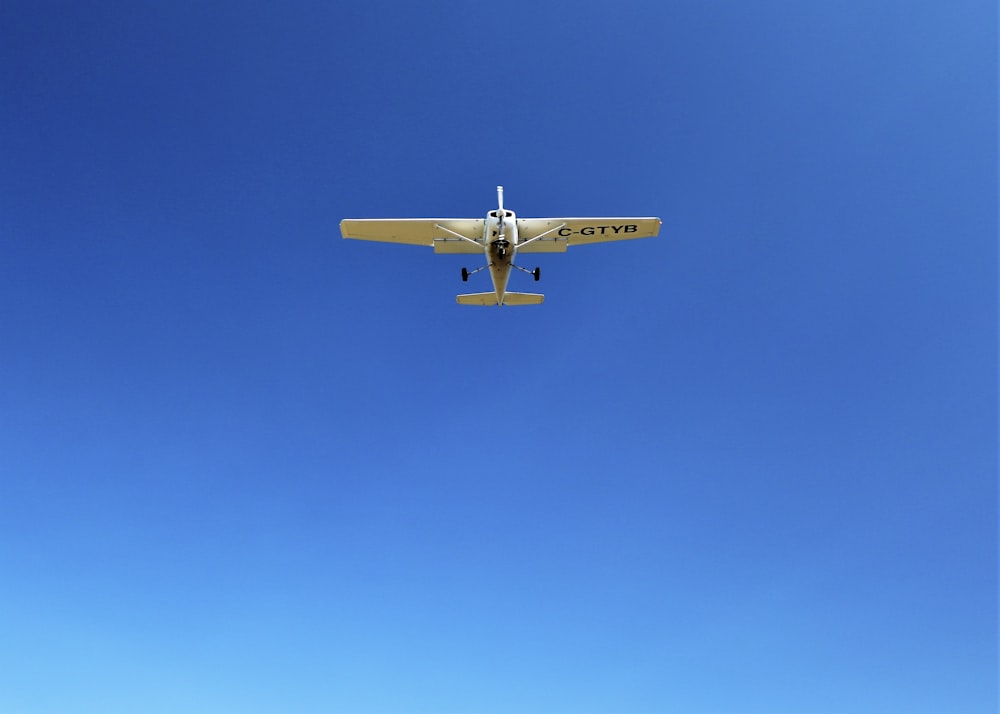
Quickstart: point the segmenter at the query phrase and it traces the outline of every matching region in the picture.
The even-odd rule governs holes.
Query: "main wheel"
[[[532,272],[534,279],[536,282],[540,280],[540,267],[536,267],[534,271]]]
[[[463,282],[467,282],[469,275],[468,269],[463,267],[461,271],[462,280]]]

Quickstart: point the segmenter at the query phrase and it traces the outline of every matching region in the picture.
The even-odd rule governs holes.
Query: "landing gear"
[[[467,282],[469,277],[491,266],[488,264],[483,266],[472,271],[470,271],[463,267],[461,271],[462,282]]]
[[[540,269],[541,268],[537,267],[533,270],[528,270],[519,266],[515,265],[511,265],[511,267],[524,273],[531,275],[536,282],[540,280]]]

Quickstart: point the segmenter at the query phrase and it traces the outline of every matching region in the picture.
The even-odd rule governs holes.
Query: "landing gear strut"
[[[472,271],[470,271],[463,267],[461,271],[461,275],[463,282],[467,282],[469,277],[489,267],[489,265],[485,265]]]
[[[532,275],[535,282],[539,281],[540,277],[540,268],[536,267],[532,272],[526,269],[516,265],[512,265],[512,267],[522,272]]]

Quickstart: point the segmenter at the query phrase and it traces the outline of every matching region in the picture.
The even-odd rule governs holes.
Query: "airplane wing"
[[[344,238],[434,247],[436,253],[463,253],[478,254],[483,252],[484,248],[482,242],[485,224],[485,219],[422,218],[418,219],[346,219],[341,221],[341,231]]]
[[[568,246],[582,245],[596,243],[657,236],[662,221],[655,217],[615,217],[613,218],[539,218],[517,219],[519,240],[517,249],[519,253],[565,252]]]

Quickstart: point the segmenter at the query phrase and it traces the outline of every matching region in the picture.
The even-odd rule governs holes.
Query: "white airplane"
[[[507,286],[511,268],[533,275],[535,281],[540,280],[540,267],[530,271],[512,263],[517,253],[542,253],[565,252],[568,246],[657,236],[661,223],[657,217],[624,218],[517,218],[514,212],[503,209],[503,186],[497,186],[498,209],[489,211],[485,219],[446,218],[390,219],[343,219],[340,225],[343,238],[347,238],[433,247],[437,254],[484,254],[487,264],[472,271],[462,268],[462,280],[467,281],[469,276],[489,268],[494,291],[457,295],[458,304],[489,306],[541,304],[545,295],[534,293],[507,292]]]

